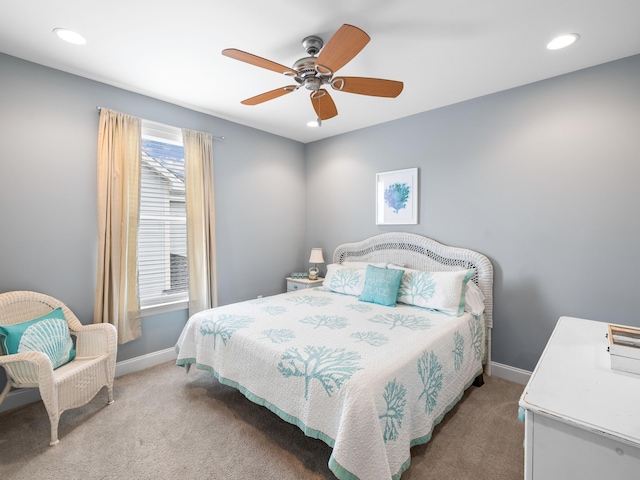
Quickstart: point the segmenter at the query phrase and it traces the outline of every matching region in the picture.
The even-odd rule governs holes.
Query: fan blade
[[[316,92],[311,92],[310,96],[312,104],[317,115],[322,120],[326,120],[334,117],[338,114],[337,109],[333,100],[327,91],[323,89],[321,89]]]
[[[373,96],[395,98],[403,91],[403,82],[398,81],[374,78],[356,77],[335,77],[331,83],[332,87],[337,90],[350,93]]]
[[[256,105],[279,97],[292,92],[296,90],[298,86],[290,86],[280,87],[280,88],[267,92],[261,94],[247,99],[240,102],[245,105]]]
[[[290,68],[277,63],[252,54],[236,49],[225,49],[221,53],[228,57],[254,65],[263,68],[287,75],[296,76],[298,73]]]
[[[315,63],[329,69],[334,73],[355,57],[364,47],[370,41],[370,37],[362,30],[352,25],[344,24],[330,39],[320,52]]]

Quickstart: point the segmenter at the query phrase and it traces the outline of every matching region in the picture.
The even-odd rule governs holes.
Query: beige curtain
[[[94,323],[111,323],[117,328],[119,345],[141,337],[140,311],[137,280],[138,275],[137,262],[137,236],[139,215],[141,138],[141,119],[103,108],[101,110],[98,143],[98,263],[94,311]]]
[[[205,309],[217,306],[216,252],[215,233],[215,214],[212,146],[212,136],[207,133],[198,132],[186,129],[182,129],[185,157],[187,232],[187,250],[189,277],[189,316]]]

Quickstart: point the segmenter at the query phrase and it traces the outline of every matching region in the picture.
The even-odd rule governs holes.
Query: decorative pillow
[[[399,289],[403,274],[403,270],[382,268],[369,265],[366,270],[366,274],[365,281],[362,293],[359,297],[360,301],[395,307]]]
[[[399,289],[397,301],[438,311],[452,315],[459,316],[464,312],[465,302],[466,286],[470,278],[475,274],[475,269],[446,272],[429,272],[406,269]]]
[[[39,351],[45,353],[51,361],[54,369],[72,360],[76,354],[65,317],[60,306],[54,310],[38,318],[17,324],[0,326],[0,343],[5,354],[13,354],[31,351]]]
[[[480,315],[484,312],[485,308],[484,299],[485,299],[484,295],[478,286],[472,281],[468,281],[466,286],[465,301],[465,306],[464,311],[468,312],[474,315]]]
[[[366,268],[356,268],[348,267],[337,264],[328,264],[327,271],[323,284],[324,287],[332,291],[343,294],[359,296],[361,294],[364,285]]]

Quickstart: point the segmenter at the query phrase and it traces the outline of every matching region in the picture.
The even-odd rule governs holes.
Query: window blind
[[[142,136],[140,216],[138,244],[139,294],[142,308],[161,305],[188,300],[187,232],[186,226],[185,179],[184,151],[181,131],[173,127],[142,121]]]

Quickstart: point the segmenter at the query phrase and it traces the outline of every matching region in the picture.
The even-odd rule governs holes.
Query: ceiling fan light
[[[322,121],[320,118],[316,118],[318,119],[307,122],[307,126],[310,127],[319,127],[322,125]]]
[[[86,39],[81,35],[73,31],[67,29],[61,28],[55,28],[52,32],[60,38],[65,41],[77,45],[82,45],[86,44]]]
[[[579,39],[579,35],[574,33],[570,33],[572,34],[567,34],[561,35],[555,38],[547,44],[547,49],[552,50],[556,50],[564,48],[573,44]]]

